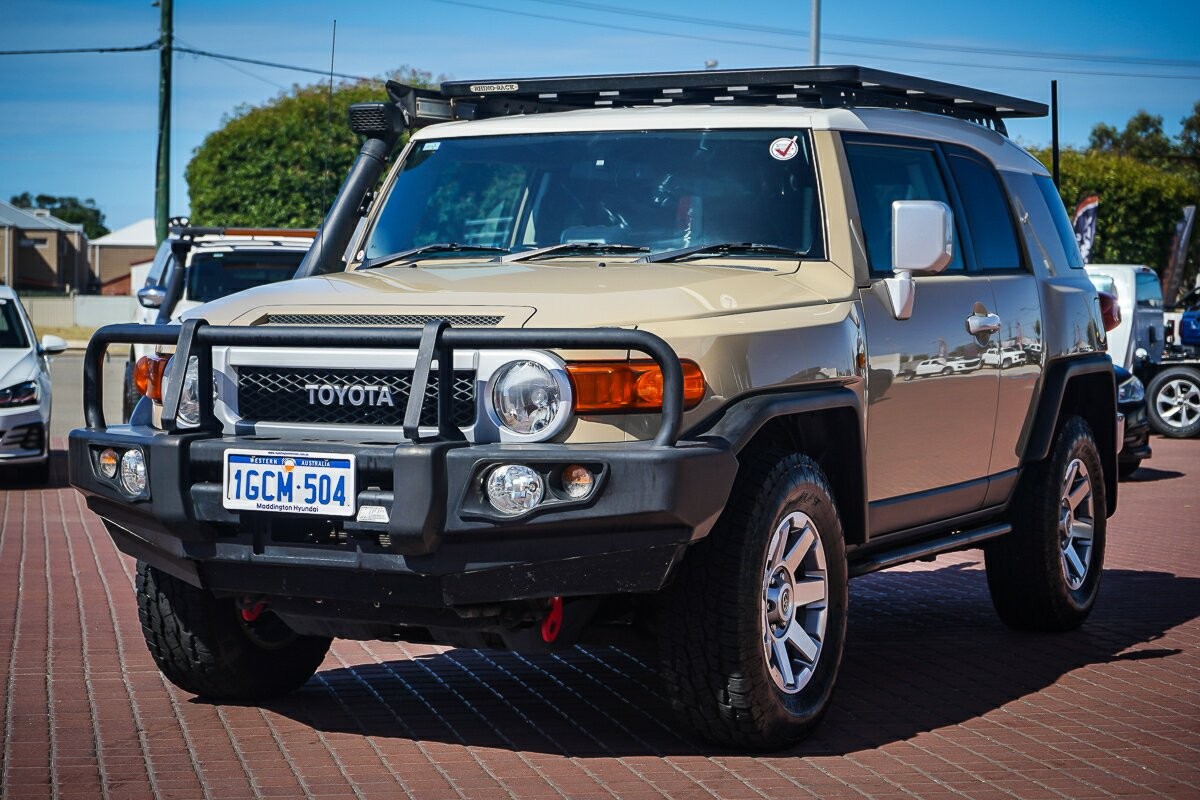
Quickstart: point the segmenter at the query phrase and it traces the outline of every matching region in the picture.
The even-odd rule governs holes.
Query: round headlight
[[[495,381],[492,396],[493,408],[501,424],[513,432],[524,435],[535,434],[551,426],[560,413],[565,411],[561,389],[548,369],[533,361],[514,361],[503,369]]]
[[[141,449],[133,448],[125,452],[121,459],[120,468],[120,482],[124,489],[132,495],[140,495],[145,491],[147,483],[146,465]]]
[[[490,504],[502,514],[515,515],[531,510],[541,502],[544,494],[543,482],[540,475],[529,467],[518,465],[503,465],[493,469],[486,481],[486,490]]]
[[[199,425],[199,407],[197,386],[198,382],[198,359],[194,356],[189,357],[183,380],[183,385],[177,415],[177,420],[181,426],[193,427]]]

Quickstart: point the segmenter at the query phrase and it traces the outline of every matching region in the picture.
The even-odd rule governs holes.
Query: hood
[[[9,387],[15,384],[35,379],[38,374],[38,360],[36,354],[31,349],[0,348],[0,389]]]
[[[183,319],[201,317],[214,324],[261,324],[277,321],[297,322],[295,315],[467,315],[500,318],[483,324],[505,327],[561,327],[628,326],[677,319],[691,319],[840,299],[853,292],[853,280],[830,263],[781,261],[677,263],[556,259],[550,263],[427,262],[417,267],[391,267],[333,274],[266,285],[205,304],[182,315]]]

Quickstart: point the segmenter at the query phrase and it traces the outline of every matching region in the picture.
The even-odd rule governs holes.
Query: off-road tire
[[[1106,537],[1106,492],[1102,464],[1091,429],[1081,417],[1064,418],[1047,459],[1031,466],[1024,474],[1013,502],[1012,533],[989,542],[984,548],[988,587],[997,613],[1005,624],[1021,630],[1062,631],[1074,629],[1084,622],[1095,603],[1101,578]],[[1085,559],[1079,552],[1085,542],[1077,535],[1090,520],[1090,541]],[[1077,572],[1075,562],[1084,562],[1087,569]],[[1086,482],[1089,494],[1085,497],[1080,487]],[[1074,555],[1075,563],[1065,554],[1069,547]]]
[[[845,546],[841,523],[830,484],[814,461],[800,454],[746,453],[727,508],[708,537],[690,548],[671,585],[660,593],[657,620],[660,655],[669,701],[685,726],[711,742],[749,749],[777,749],[801,740],[815,728],[829,706],[843,651],[848,603]],[[819,549],[825,563],[824,632],[815,664],[806,682],[790,693],[779,686],[772,674],[767,615],[766,580],[771,568],[769,547],[781,525],[805,515],[817,532],[818,543],[808,551],[813,558]]]
[[[1163,369],[1150,381],[1146,389],[1146,402],[1148,419],[1153,431],[1170,438],[1189,438],[1200,434],[1200,419],[1195,404],[1200,398],[1200,369],[1178,366]],[[1185,404],[1172,410],[1174,399]]]
[[[162,673],[179,688],[215,701],[254,702],[281,696],[299,688],[315,673],[331,644],[330,638],[295,635],[278,617],[266,610],[252,623],[244,622],[233,600],[219,600],[210,593],[139,561],[137,565],[136,587],[140,621],[148,649]]]

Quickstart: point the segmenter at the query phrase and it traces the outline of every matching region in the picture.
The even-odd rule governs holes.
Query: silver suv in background
[[[169,324],[177,321],[181,314],[200,305],[253,287],[290,279],[308,251],[316,232],[309,229],[231,228],[191,226],[184,224],[171,227],[171,236],[160,245],[145,281],[136,294],[140,306],[135,321],[144,324]],[[151,353],[153,348],[138,343],[131,347],[129,363],[126,368],[123,416],[128,419],[133,406],[140,397],[136,390],[134,370],[138,359]]]

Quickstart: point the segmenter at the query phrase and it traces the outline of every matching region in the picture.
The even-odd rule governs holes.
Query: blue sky
[[[175,31],[178,42],[200,50],[328,70],[334,20],[337,25],[335,71],[373,77],[406,65],[457,79],[702,68],[712,58],[724,69],[808,64],[809,5],[805,2],[708,2],[701,0],[443,0],[307,2],[303,0],[175,0]],[[1200,95],[1200,3],[1190,0],[1138,3],[1097,0],[1086,2],[879,0],[822,2],[822,64],[857,63],[1049,102],[1049,80],[1059,79],[1062,140],[1069,145],[1084,145],[1095,122],[1121,125],[1140,108],[1163,116],[1166,131],[1173,135]],[[153,215],[159,54],[142,53],[0,56],[0,200],[24,191],[95,199],[114,229]],[[170,213],[186,214],[188,198],[183,172],[194,149],[240,104],[262,104],[294,84],[320,81],[320,76],[175,54]],[[149,43],[158,36],[159,10],[147,0],[4,0],[0,50],[125,46]],[[1010,122],[1010,133],[1028,146],[1049,144],[1051,124],[1045,119]],[[1092,55],[1105,60],[1050,59],[1049,55]]]

